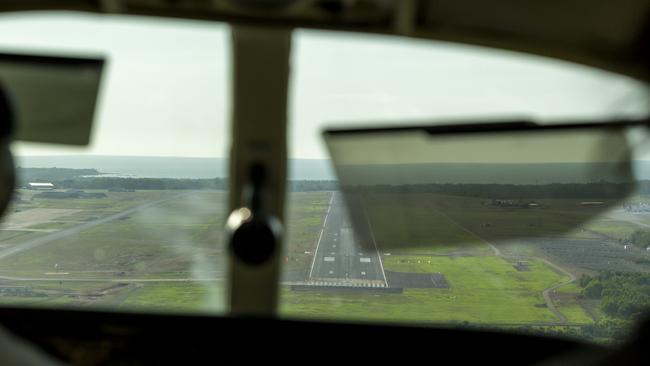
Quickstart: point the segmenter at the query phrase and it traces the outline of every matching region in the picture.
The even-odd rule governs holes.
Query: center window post
[[[285,192],[287,149],[286,145],[287,115],[287,98],[291,36],[291,29],[274,29],[233,26],[233,53],[234,61],[231,172],[230,208],[234,219],[238,213],[249,209],[252,214],[251,218],[241,218],[231,233],[229,247],[229,299],[230,311],[234,315],[272,316],[276,314],[278,297],[281,233],[275,227],[283,221]],[[262,259],[260,255],[269,245],[267,239],[274,242]]]

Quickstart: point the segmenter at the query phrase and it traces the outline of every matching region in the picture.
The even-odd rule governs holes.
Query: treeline
[[[149,178],[98,177],[96,178],[79,178],[67,179],[60,181],[54,181],[57,188],[68,189],[116,189],[139,190],[224,190],[228,190],[228,180],[223,178],[203,179]],[[338,189],[338,183],[335,181],[328,181],[324,180],[316,181],[300,180],[302,181],[289,181],[287,185],[287,189],[292,192],[319,191],[329,191]]]
[[[125,190],[228,190],[228,179],[223,178],[201,179],[166,178],[151,178],[113,177],[101,176],[102,173],[95,169],[42,168],[25,168],[17,167],[18,187],[24,187],[29,182],[52,182],[57,189],[92,189]],[[292,192],[313,191],[329,191],[338,189],[338,182],[330,180],[295,180],[287,182],[287,189]]]
[[[339,189],[338,182],[329,180],[298,180],[294,181],[289,181],[287,187],[288,191],[293,192],[316,191],[333,191]]]
[[[635,230],[625,241],[625,243],[628,243],[640,248],[644,249],[650,246],[650,231],[646,230]]]
[[[67,179],[56,183],[57,188],[74,189],[116,189],[139,190],[201,190],[206,189],[223,190],[227,189],[227,180],[218,178],[212,179],[183,179],[161,178],[130,178],[108,177],[99,177],[97,178],[85,178]]]
[[[631,183],[618,183],[596,182],[594,183],[564,183],[537,185],[493,184],[431,184],[352,186],[347,186],[343,189],[353,192],[357,191],[379,193],[429,193],[497,199],[524,199],[565,198],[588,199],[592,198],[611,199],[619,199],[631,192],[634,187]],[[650,193],[650,182],[644,181],[644,188],[647,184]]]
[[[628,337],[634,325],[632,322],[615,318],[604,317],[596,322],[579,326],[559,326],[545,327],[523,326],[516,328],[524,333],[543,334],[547,336],[556,337],[573,338],[582,341],[587,340],[609,344],[622,342]]]
[[[360,190],[365,193],[397,193],[401,194],[418,193],[430,193],[495,199],[568,198],[584,199],[595,198],[606,199],[619,198],[630,190],[623,184],[592,183],[586,184],[515,185],[487,184],[438,184],[404,185],[399,186],[383,185],[356,187],[346,187],[350,191]],[[189,189],[194,190],[209,189],[224,190],[228,189],[228,179],[221,178],[205,179],[149,178],[103,177],[75,177],[61,180],[48,180],[55,184],[57,188],[72,189],[105,189],[118,188],[142,190],[176,190]],[[308,180],[287,182],[287,189],[292,192],[339,190],[339,185],[337,181],[321,180],[316,181]]]
[[[583,287],[582,294],[585,298],[594,299],[600,299],[600,307],[603,312],[610,317],[628,320],[636,318],[650,310],[650,274],[644,273],[603,272],[594,277],[588,276],[582,276],[579,280],[579,285]]]
[[[436,184],[388,185],[384,184],[357,186],[347,186],[345,190],[382,193],[431,193],[494,199],[568,198],[583,199],[597,198],[604,199],[612,198],[617,199],[629,192],[636,186],[630,183],[611,183],[602,181],[591,183],[561,183],[538,185],[496,184]],[[18,182],[22,186],[31,181],[45,181],[54,183],[58,188],[81,189],[109,189],[113,188],[136,189],[228,189],[228,178],[200,179],[103,177],[96,169],[38,168],[17,168]],[[293,192],[310,191],[337,190],[339,186],[337,181],[327,180],[294,180],[287,183],[288,190]],[[640,194],[650,194],[650,181],[637,181],[636,188]]]
[[[617,343],[625,340],[629,334],[634,324],[630,321],[614,318],[604,317],[596,322],[579,326],[571,325],[567,326],[557,325],[550,326],[530,325],[523,325],[510,328],[510,330],[528,334],[542,335],[559,338],[571,338],[583,341],[588,340],[594,342],[604,343],[608,344]],[[488,326],[477,324],[471,324],[465,321],[458,324],[459,327],[477,330],[493,330],[493,326]]]

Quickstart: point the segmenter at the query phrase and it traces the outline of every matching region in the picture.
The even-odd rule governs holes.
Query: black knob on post
[[[257,163],[252,165],[250,173],[250,183],[246,192],[247,196],[245,200],[247,206],[234,211],[228,219],[227,226],[230,236],[229,248],[238,260],[250,265],[260,265],[271,259],[278,245],[281,224],[276,218],[268,214],[263,205],[265,174],[263,165]]]

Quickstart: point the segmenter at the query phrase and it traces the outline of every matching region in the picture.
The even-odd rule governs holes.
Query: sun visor
[[[359,245],[370,247],[375,245],[384,249],[440,246],[473,245],[524,238],[554,236],[569,232],[618,204],[635,190],[635,179],[632,172],[632,153],[627,137],[629,130],[648,122],[619,123],[542,126],[524,122],[366,129],[326,130],[324,135]]]
[[[10,98],[15,118],[14,139],[20,141],[82,145],[88,145],[94,117],[104,63],[103,59],[41,56],[0,53],[0,86]]]

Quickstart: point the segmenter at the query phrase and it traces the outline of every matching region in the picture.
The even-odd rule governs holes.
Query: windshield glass
[[[489,122],[532,121],[544,124],[646,117],[650,108],[647,86],[627,78],[564,62],[484,48],[373,36],[354,36],[328,32],[300,31],[294,38],[291,153],[294,158],[294,175],[306,180],[292,186],[288,244],[281,314],[289,317],[357,320],[495,328],[608,342],[622,338],[650,303],[650,254],[646,206],[650,205],[643,181],[648,178],[641,135],[633,133],[636,143],[628,142],[629,134],[607,131],[575,131],[457,135],[438,135],[416,130],[389,133],[335,132],[347,128]],[[326,135],[327,151],[321,141],[323,127],[334,131]],[[335,167],[325,165],[330,154]]]
[[[445,324],[467,327],[494,327],[608,342],[622,338],[649,304],[650,240],[650,198],[644,190],[624,190],[625,202],[591,196],[587,199],[527,196],[525,201],[479,189],[480,200],[468,200],[463,195],[413,191],[393,201],[380,195],[364,197],[367,222],[387,223],[360,235],[339,180],[321,137],[324,126],[335,127],[451,123],[520,119],[549,123],[579,120],[644,117],[649,111],[647,86],[624,77],[549,59],[475,47],[398,38],[297,30],[293,37],[290,119],[289,174],[280,312],[283,317],[407,323],[420,325]],[[230,65],[229,30],[224,24],[129,17],[36,13],[2,16],[0,51],[106,59],[90,146],[82,148],[14,142],[18,180],[14,197],[0,227],[0,305],[84,307],[94,309],[218,313],[223,311],[225,261],[223,227],[227,213],[227,175]],[[518,227],[515,236],[492,229],[500,223],[482,219],[497,210],[507,213],[500,218]],[[649,179],[643,164],[632,167],[636,181]],[[543,220],[553,235],[525,235],[543,232],[534,226]],[[372,176],[388,178],[391,174],[379,167]],[[381,167],[387,154],[370,154]],[[373,238],[371,248],[359,242],[363,236]],[[589,221],[562,221],[568,215]]]
[[[222,277],[224,262],[222,229],[225,218],[227,162],[226,158],[229,55],[227,26],[216,23],[152,20],[143,18],[44,13],[4,16],[0,24],[0,51],[25,54],[104,58],[105,63],[90,146],[80,147],[16,142],[12,146],[18,173],[14,197],[0,227],[0,305],[59,306],[117,310],[219,312],[224,308]]]

